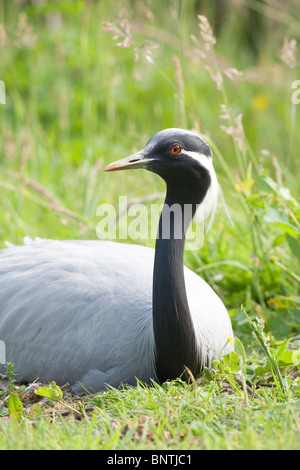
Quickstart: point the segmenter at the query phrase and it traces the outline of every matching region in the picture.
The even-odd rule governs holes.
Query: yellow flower
[[[267,107],[269,103],[267,97],[263,95],[255,95],[252,100],[252,107],[258,110],[263,110]]]
[[[238,183],[235,185],[235,189],[239,192],[247,192],[254,184],[255,181],[252,177],[249,181],[245,181],[240,183]]]
[[[233,343],[233,338],[229,336],[226,336],[227,342],[231,343],[232,345]]]

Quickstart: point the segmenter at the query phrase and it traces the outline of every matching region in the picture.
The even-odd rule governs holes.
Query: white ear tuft
[[[209,219],[207,224],[206,231],[207,233],[210,228],[212,224],[215,214],[217,208],[218,200],[220,193],[220,188],[215,171],[213,166],[212,159],[206,157],[206,162],[205,166],[208,171],[210,175],[211,182],[209,188],[205,197],[203,201],[199,206],[196,215],[197,220],[202,221]]]

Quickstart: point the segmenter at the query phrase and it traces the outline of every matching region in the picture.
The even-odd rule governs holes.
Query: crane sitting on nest
[[[196,376],[217,357],[231,350],[231,343],[226,344],[226,337],[233,337],[231,324],[226,308],[220,299],[205,281],[183,265],[185,235],[189,224],[197,210],[206,215],[215,209],[218,193],[218,185],[212,162],[211,150],[205,141],[194,133],[179,129],[165,129],[151,138],[144,149],[127,158],[110,164],[103,171],[144,168],[161,176],[166,184],[166,197],[159,224],[155,250],[145,247],[106,241],[62,241],[42,240],[23,246],[13,246],[0,250],[0,340],[5,341],[7,361],[14,363],[18,382],[31,382],[37,379],[44,382],[53,380],[60,385],[69,382],[74,393],[95,392],[105,389],[107,384],[114,387],[124,384],[135,384],[137,379],[146,382],[153,380],[161,383],[181,376],[187,378],[186,366]],[[180,217],[169,217],[168,237],[164,237],[163,214],[174,204],[181,208]],[[0,366],[0,372],[6,369]]]

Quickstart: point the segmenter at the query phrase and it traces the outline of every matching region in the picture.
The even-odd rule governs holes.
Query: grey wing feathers
[[[0,251],[0,339],[6,343],[6,361],[14,362],[19,381],[32,381],[39,377],[41,381],[55,380],[59,384],[70,382],[78,393],[82,384],[86,388],[97,391],[104,388],[106,383],[117,386],[122,382],[133,383],[136,376],[146,381],[151,377],[155,379],[154,337],[152,323],[152,281],[153,249],[110,242],[74,242],[43,241],[27,246],[18,246]]]

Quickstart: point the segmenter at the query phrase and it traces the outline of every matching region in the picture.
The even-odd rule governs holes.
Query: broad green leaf
[[[280,366],[295,365],[299,364],[300,362],[300,350],[287,350],[282,353],[278,362]]]
[[[9,397],[7,403],[9,414],[15,415],[14,416],[23,414],[24,412],[23,406],[21,401],[19,397],[14,393],[12,392]]]
[[[263,218],[264,222],[270,223],[287,233],[294,238],[296,238],[297,237],[299,233],[299,229],[295,225],[291,224],[287,215],[287,214],[272,207],[268,207],[268,208]]]
[[[287,240],[286,235],[288,234],[284,233],[282,233],[276,237],[273,241],[272,246],[275,247],[280,245],[286,241]]]
[[[300,240],[292,236],[288,233],[286,233],[286,239],[291,250],[294,256],[296,256],[296,258],[300,259]]]
[[[274,222],[273,225],[278,228],[282,230],[287,234],[294,238],[298,237],[299,231],[296,226],[293,225],[288,223],[278,223]]]
[[[286,350],[281,353],[279,360],[277,362],[280,368],[281,367],[296,366],[300,363],[300,350]],[[256,367],[255,367],[251,370],[254,371],[255,375],[258,376],[262,375],[271,371],[273,369],[272,368],[270,363],[268,359],[265,363],[266,364],[261,364]]]
[[[228,354],[224,356],[223,357],[224,364],[228,367],[233,371],[235,371],[239,370],[239,362],[240,364],[239,355],[235,352],[233,351]]]
[[[37,395],[45,397],[51,399],[55,401],[61,400],[63,397],[63,393],[60,388],[53,380],[49,385],[43,387],[39,387],[37,391],[36,392]]]
[[[293,198],[289,189],[276,183],[273,179],[268,176],[265,176],[261,178],[262,181],[268,189],[271,189],[274,194],[279,195],[284,199],[291,202],[296,206],[298,205],[296,200]]]

